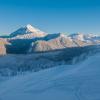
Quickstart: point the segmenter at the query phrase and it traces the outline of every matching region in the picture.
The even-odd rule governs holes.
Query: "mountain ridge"
[[[14,53],[18,52],[23,54],[24,53],[29,53],[29,50],[32,54],[35,50],[35,52],[43,52],[52,50],[68,48],[77,47],[82,47],[92,45],[99,45],[100,43],[100,35],[90,34],[86,34],[78,33],[66,35],[62,33],[59,33],[49,34],[42,31],[37,28],[33,27],[33,26],[29,24],[25,26],[20,28],[14,32],[10,34],[8,38],[3,38],[2,36],[2,40],[5,39],[6,39],[6,41],[10,44],[3,44],[2,47],[5,48],[6,48],[6,50],[5,54],[10,53]],[[2,55],[3,49],[2,51],[0,50]]]

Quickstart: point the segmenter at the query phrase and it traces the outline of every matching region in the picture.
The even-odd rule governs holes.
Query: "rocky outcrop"
[[[6,50],[6,45],[9,44],[7,40],[7,39],[0,38],[0,55],[5,55],[7,53]]]

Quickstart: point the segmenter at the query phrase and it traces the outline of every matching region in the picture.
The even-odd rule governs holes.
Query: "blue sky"
[[[27,24],[31,24],[34,26],[39,28],[44,31],[49,33],[62,32],[66,32],[71,33],[75,32],[92,33],[100,33],[100,0],[0,0],[0,34],[8,34],[14,31],[18,28]]]

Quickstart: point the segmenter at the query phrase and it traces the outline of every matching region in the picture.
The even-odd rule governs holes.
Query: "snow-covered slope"
[[[100,43],[100,35],[92,34],[93,33],[88,34],[77,33],[73,34],[72,34],[68,36],[75,40],[78,40],[83,41],[87,43],[91,42],[97,44],[95,43]]]
[[[29,50],[31,50],[31,52],[37,51],[35,52],[49,51],[54,50],[67,48],[78,47],[82,47],[90,45],[96,45],[100,43],[100,39],[99,36],[92,35],[88,34],[87,35],[78,33],[76,34],[72,34],[68,36],[61,33],[56,33],[58,34],[50,34],[46,35],[43,39],[35,41],[36,42],[32,42],[32,43]]]
[[[45,51],[49,51],[53,50],[62,49],[69,47],[76,47],[77,46],[70,37],[68,37],[65,35],[60,33],[58,34],[54,34],[48,35],[43,39],[45,40],[40,40],[32,43],[31,48],[30,46],[31,52],[37,51],[35,52]]]
[[[25,72],[32,71],[34,72],[49,68],[51,68],[59,65],[66,64],[73,64],[81,62],[86,59],[86,58],[99,52],[100,52],[100,46],[87,46],[89,47],[73,48],[65,49],[61,50],[57,50],[49,52],[40,53],[36,53],[23,55],[17,55],[19,54],[13,55],[7,55],[0,57],[0,75],[3,76],[7,76],[5,77],[12,76],[13,76],[24,73]]]
[[[0,84],[0,99],[3,100],[100,100],[100,54],[98,55],[97,55],[87,59],[87,60],[82,63],[76,65],[68,66],[70,65],[65,65],[42,71],[34,73],[29,74],[22,76],[13,77],[13,78]]]
[[[19,28],[18,30],[10,34],[11,37],[14,37],[11,39],[28,39],[36,37],[42,37],[46,35],[46,33],[41,31],[38,29],[34,27],[29,24],[24,27]]]

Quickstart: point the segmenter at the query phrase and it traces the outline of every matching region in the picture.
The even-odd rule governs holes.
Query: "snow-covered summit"
[[[29,24],[24,27],[19,28],[18,30],[10,34],[10,36],[15,37],[17,36],[18,39],[18,37],[21,38],[29,38],[38,37],[45,36],[46,33],[36,28]]]
[[[27,31],[28,32],[32,32],[30,33],[39,32],[43,32],[38,29],[34,27],[30,24],[28,24],[24,27]]]

